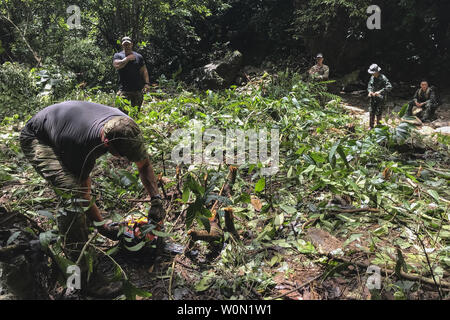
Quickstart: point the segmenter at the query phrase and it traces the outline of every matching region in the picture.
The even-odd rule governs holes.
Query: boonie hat
[[[381,70],[381,68],[376,64],[372,64],[369,68],[368,73],[370,74],[374,74],[374,73],[382,71]]]

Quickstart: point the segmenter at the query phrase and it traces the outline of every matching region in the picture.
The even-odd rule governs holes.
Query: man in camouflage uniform
[[[435,92],[431,87],[429,87],[428,81],[424,80],[420,84],[420,88],[416,92],[412,101],[410,101],[406,114],[406,116],[411,116],[414,114],[412,113],[414,106],[422,109],[423,110],[416,115],[423,121],[432,121],[435,115],[436,110],[438,105]]]
[[[66,208],[63,213],[57,216],[58,229],[65,238],[65,251],[71,261],[77,261],[84,243],[88,240],[88,233],[87,220],[106,223],[96,228],[102,234],[116,241],[118,228],[113,227],[112,220],[104,221],[99,209],[91,198],[91,181],[90,174],[94,167],[97,158],[108,152],[116,156],[124,157],[128,160],[136,163],[142,183],[151,198],[151,207],[148,214],[149,219],[155,223],[161,223],[165,215],[160,196],[155,175],[153,171],[139,127],[133,120],[118,109],[94,103],[82,101],[67,101],[44,108],[29,120],[21,132],[20,141],[22,150],[25,156],[39,174],[43,177],[58,191],[72,196],[72,199],[81,199],[86,204],[76,210]],[[82,280],[87,272],[87,261],[81,261]],[[86,211],[82,207],[89,207]]]
[[[369,109],[370,115],[369,126],[371,130],[374,126],[375,117],[376,115],[376,119],[377,125],[379,125],[381,120],[383,110],[386,99],[386,94],[392,90],[392,86],[386,76],[380,73],[381,69],[377,64],[372,64],[367,72],[372,75],[369,82],[368,87],[368,96],[370,100],[370,104]]]
[[[323,55],[322,53],[318,53],[316,57],[316,65],[310,68],[308,72],[311,79],[311,80],[320,81],[324,81],[328,80],[329,74],[329,68],[328,66],[323,64],[323,59],[324,61]]]

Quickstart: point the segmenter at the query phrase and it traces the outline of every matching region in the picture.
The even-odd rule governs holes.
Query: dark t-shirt
[[[44,109],[39,112],[29,120],[22,132],[22,137],[37,138],[42,142],[54,148],[55,152],[60,158],[65,167],[77,177],[79,177],[83,180],[87,178],[94,167],[96,159],[108,151],[103,147],[100,136],[101,129],[105,123],[111,118],[117,116],[127,116],[122,112],[115,108],[99,104],[82,101],[67,101],[62,103],[52,105]]]
[[[141,90],[144,86],[144,82],[142,77],[139,71],[141,67],[145,65],[142,55],[136,52],[132,51],[136,58],[135,60],[129,61],[123,68],[118,70],[119,78],[119,89],[122,91],[137,91]],[[113,60],[123,60],[126,56],[124,51],[119,52],[115,54]]]

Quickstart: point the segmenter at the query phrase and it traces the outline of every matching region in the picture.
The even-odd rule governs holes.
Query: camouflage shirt
[[[375,76],[371,76],[368,86],[368,92],[375,92],[380,91],[380,94],[383,95],[387,92],[391,92],[392,86],[386,76],[382,74],[381,74],[376,78]]]
[[[417,90],[414,96],[414,101],[421,103],[425,102],[426,103],[430,102],[434,104],[435,102],[436,104],[436,98],[434,90],[431,88],[429,86],[425,92],[420,89]]]
[[[320,66],[316,64],[309,70],[310,77],[313,79],[322,80],[328,80],[329,74],[329,67],[326,65],[324,65]]]

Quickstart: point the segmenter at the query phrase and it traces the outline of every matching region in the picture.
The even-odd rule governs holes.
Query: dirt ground
[[[339,92],[339,94],[342,98],[343,102],[351,106],[357,107],[366,110],[368,113],[368,100],[365,92],[357,92],[351,93]],[[445,91],[440,93],[441,100],[441,104],[436,111],[437,120],[444,121],[450,121],[450,91]],[[393,93],[390,97],[389,95],[386,105],[385,113],[389,114],[391,112],[399,112],[404,104],[412,100],[413,93],[409,99],[403,95],[402,97]]]

